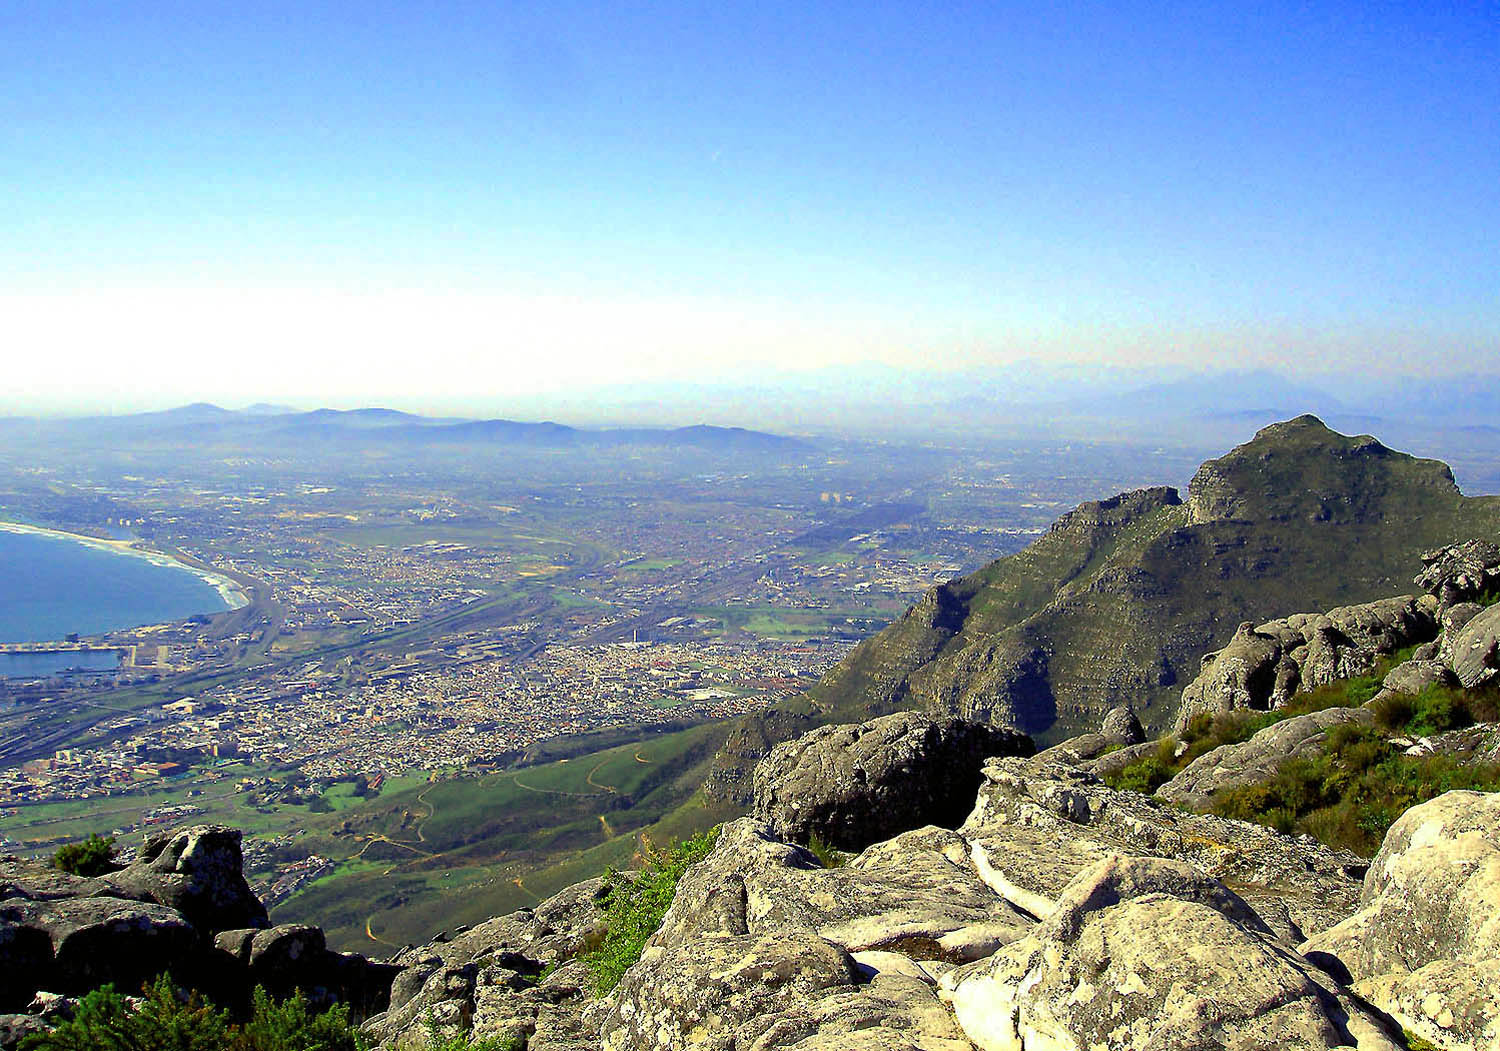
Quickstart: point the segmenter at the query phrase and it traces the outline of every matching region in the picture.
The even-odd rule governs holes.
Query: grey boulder
[[[1465,689],[1472,689],[1488,682],[1500,673],[1500,603],[1485,609],[1467,622],[1454,638],[1449,655],[1452,670]]]
[[[0,905],[0,973],[12,979],[6,983],[7,995],[0,1008],[20,1009],[15,1000],[31,1001],[33,990],[42,989],[65,993],[83,993],[110,981],[126,991],[134,991],[147,980],[190,957],[196,945],[195,932],[175,911],[160,905],[107,898],[74,898],[45,901],[12,900]]]
[[[1030,755],[1035,750],[1029,738],[1014,731],[954,719],[938,720],[917,713],[903,712],[855,725],[826,726],[775,747],[754,769],[752,814],[770,825],[777,835],[804,843],[816,835],[837,848],[855,851],[900,832],[930,824],[951,827],[960,823],[971,806],[985,759],[996,755]]]
[[[1494,1048],[1494,1036],[1500,1032],[1500,997],[1494,990],[1495,961],[1500,958],[1500,794],[1454,791],[1409,809],[1389,830],[1365,880],[1360,912],[1306,942],[1300,950],[1343,980],[1356,983],[1355,990],[1414,1032],[1446,1048]]]
[[[244,879],[240,831],[221,825],[199,825],[159,835],[146,842],[135,862],[118,871],[88,881],[83,893],[157,903],[175,909],[207,940],[217,931],[267,926],[267,912]]]
[[[1389,671],[1382,682],[1382,689],[1395,693],[1412,695],[1419,694],[1432,686],[1454,686],[1458,682],[1452,672],[1440,662],[1433,660],[1419,660],[1413,659],[1398,665]]]

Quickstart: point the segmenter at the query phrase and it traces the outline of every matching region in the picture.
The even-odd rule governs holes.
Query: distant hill
[[[1328,608],[1408,591],[1421,551],[1455,540],[1500,534],[1500,497],[1465,498],[1446,465],[1390,450],[1372,437],[1339,435],[1310,415],[1263,428],[1253,440],[1200,467],[1184,498],[1173,488],[1144,489],[1079,506],[1027,549],[932,590],[890,627],[861,644],[813,689],[780,712],[751,718],[734,732],[711,781],[722,794],[735,794],[741,765],[772,740],[818,722],[844,721],[898,709],[920,708],[1016,726],[1046,738],[1094,728],[1111,707],[1130,703],[1150,726],[1165,726],[1202,655],[1224,644],[1242,620],[1262,621],[1287,608]]]
[[[424,416],[382,407],[342,410],[326,408],[306,412],[282,411],[272,405],[256,405],[237,412],[204,402],[157,412],[67,419],[4,421],[18,427],[56,429],[68,435],[109,439],[116,436],[214,439],[218,437],[240,441],[357,442],[365,446],[373,442],[404,446],[443,445],[508,445],[538,448],[614,448],[635,446],[682,449],[713,453],[793,453],[813,449],[812,442],[743,428],[700,425],[676,428],[644,428],[586,429],[550,422],[526,422],[500,419],[476,420]]]

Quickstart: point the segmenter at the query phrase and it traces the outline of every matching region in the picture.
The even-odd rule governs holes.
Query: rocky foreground
[[[77,994],[106,980],[130,987],[168,967],[228,1003],[242,1002],[254,984],[355,1004],[380,1048],[425,1049],[433,1037],[514,1037],[531,1051],[769,1051],[952,1051],[1141,1049],[1408,1048],[1414,1037],[1462,1051],[1500,1048],[1500,794],[1452,790],[1406,811],[1371,859],[1205,811],[1220,793],[1268,778],[1285,760],[1314,753],[1340,725],[1374,726],[1372,705],[1432,687],[1479,689],[1500,679],[1500,606],[1480,604],[1500,579],[1500,549],[1478,542],[1432,553],[1420,579],[1426,594],[1244,626],[1185,691],[1183,723],[1239,711],[1272,712],[1325,683],[1367,673],[1397,650],[1420,647],[1388,672],[1371,705],[1323,709],[1283,720],[1197,758],[1150,795],[1110,787],[1102,778],[1176,741],[1148,741],[1130,710],[1112,711],[1099,729],[1035,755],[1029,738],[1007,731],[907,712],[816,731],[772,749],[754,770],[752,815],[723,826],[710,854],[683,874],[661,926],[612,992],[595,995],[584,960],[604,934],[603,881],[579,883],[547,901],[376,963],[327,951],[315,927],[271,927],[240,874],[239,833],[205,825],[154,839],[131,866],[87,881],[14,860],[0,863],[0,1012],[0,1046],[46,1025]],[[1459,763],[1490,764],[1500,757],[1500,723],[1396,742],[1411,755],[1443,753]],[[810,852],[814,839],[845,852]]]

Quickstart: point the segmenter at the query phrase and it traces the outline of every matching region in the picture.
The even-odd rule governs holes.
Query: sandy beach
[[[156,565],[185,570],[192,573],[215,588],[228,609],[238,609],[250,603],[241,586],[227,576],[189,565],[168,555],[141,547],[139,541],[102,538],[20,523],[0,521],[0,531],[15,533],[27,533],[67,540],[120,554],[144,559]]]

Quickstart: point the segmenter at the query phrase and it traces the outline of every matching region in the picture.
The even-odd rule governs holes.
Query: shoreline
[[[215,589],[228,612],[249,605],[249,598],[239,584],[230,578],[214,571],[189,565],[169,555],[138,546],[141,542],[137,540],[118,540],[73,533],[53,528],[6,521],[0,521],[0,532],[36,535],[75,542],[91,547],[145,560],[155,565],[182,570],[193,574]]]

